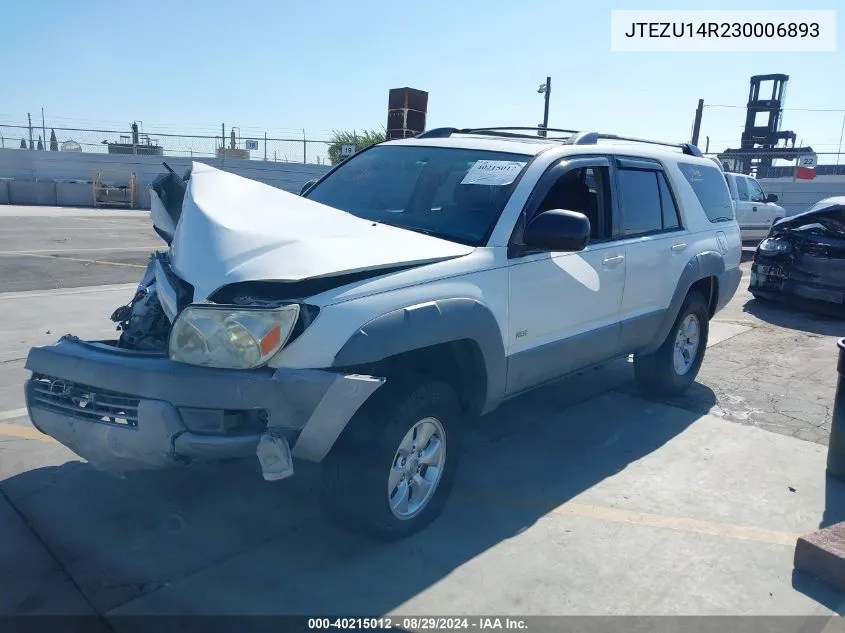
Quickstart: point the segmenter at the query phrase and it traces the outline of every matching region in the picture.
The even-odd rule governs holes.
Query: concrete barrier
[[[169,157],[71,152],[57,152],[0,148],[0,178],[11,178],[13,183],[50,181],[52,190],[36,194],[33,190],[42,191],[43,187],[24,186],[21,191],[26,190],[27,195],[13,196],[10,189],[9,203],[18,204],[48,204],[43,202],[17,202],[16,199],[52,199],[56,205],[56,198],[82,200],[81,188],[60,186],[56,189],[55,184],[90,182],[101,172],[104,184],[127,185],[130,173],[135,173],[137,178],[137,208],[148,209],[150,205],[148,188],[153,179],[166,171],[161,162],[166,162],[178,173],[184,173],[195,159],[188,157]],[[197,161],[289,191],[298,193],[305,183],[326,173],[331,167],[323,165],[225,158],[204,158]],[[93,206],[93,192],[89,191],[84,205]]]
[[[55,183],[51,181],[24,181],[14,180],[9,182],[9,204],[25,205],[56,206],[57,202],[56,197],[56,190]]]
[[[75,182],[56,182],[56,204],[59,206],[82,207],[88,207],[93,205],[93,183]]]
[[[839,176],[821,176],[811,181],[804,181],[788,179],[764,179],[758,180],[766,194],[778,194],[778,204],[784,208],[787,215],[793,215],[804,211],[820,200],[830,197],[845,195],[845,177]]]

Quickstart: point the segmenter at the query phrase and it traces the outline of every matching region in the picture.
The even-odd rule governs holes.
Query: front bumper
[[[845,306],[845,288],[838,286],[832,286],[804,281],[792,277],[787,266],[779,261],[775,260],[770,262],[766,261],[755,262],[752,266],[749,287],[750,291],[763,297],[774,299],[798,299],[807,305]]]
[[[164,356],[120,349],[103,342],[85,342],[67,335],[54,345],[30,349],[25,367],[34,373],[25,386],[27,407],[34,427],[54,438],[98,468],[116,473],[254,455],[261,435],[268,429],[289,440],[294,457],[319,462],[325,457],[357,409],[384,383],[384,379],[316,369],[288,369],[226,370],[179,364]]]

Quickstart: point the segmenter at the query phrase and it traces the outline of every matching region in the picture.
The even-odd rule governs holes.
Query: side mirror
[[[567,210],[555,209],[543,212],[534,217],[525,228],[523,235],[523,243],[528,247],[547,251],[568,252],[581,251],[586,247],[589,241],[591,230],[590,221],[584,214]]]
[[[764,200],[768,203],[777,203],[779,199],[777,195],[775,194],[768,194]]]
[[[302,187],[300,191],[299,195],[302,196],[317,182],[317,179],[314,179],[307,181]]]

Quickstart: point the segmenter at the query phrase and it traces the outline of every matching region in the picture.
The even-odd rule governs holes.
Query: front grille
[[[44,375],[34,375],[32,381],[32,392],[33,406],[35,406],[81,419],[124,427],[137,428],[139,398],[130,395],[98,388]]]

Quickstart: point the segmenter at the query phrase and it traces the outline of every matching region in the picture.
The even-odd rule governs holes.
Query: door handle
[[[624,261],[624,256],[620,255],[613,256],[607,257],[603,259],[603,264],[607,266],[614,266]]]
[[[679,243],[672,245],[671,250],[674,252],[678,252],[682,251],[687,247],[687,243]]]

